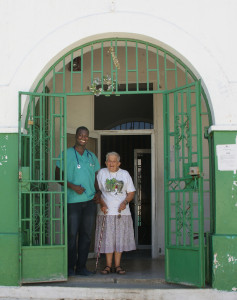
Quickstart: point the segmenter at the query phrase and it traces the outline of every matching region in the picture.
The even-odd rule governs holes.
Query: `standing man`
[[[100,168],[98,160],[94,153],[93,153],[85,148],[89,138],[89,131],[86,127],[82,126],[76,129],[75,143],[74,147],[68,148],[67,150],[67,199],[68,237],[68,276],[79,275],[89,276],[93,273],[86,269],[86,263],[88,256],[90,246],[92,230],[95,218],[96,208],[96,204],[99,200],[101,193],[99,190],[96,178],[96,173]],[[55,173],[55,179],[59,180],[63,178],[63,173],[59,174],[65,170],[60,170],[60,161],[57,161]],[[63,185],[62,181],[60,184]]]

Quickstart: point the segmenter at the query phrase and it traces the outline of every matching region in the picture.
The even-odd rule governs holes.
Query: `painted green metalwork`
[[[43,93],[39,94],[35,93],[19,93],[19,112],[21,112],[22,101],[28,101],[28,119],[24,122],[20,113],[19,114],[19,155],[19,213],[21,240],[21,262],[20,266],[21,282],[30,282],[50,280],[65,280],[67,277],[67,249],[66,245],[67,233],[64,228],[67,208],[66,203],[66,186],[62,192],[58,187],[54,174],[58,153],[56,153],[56,138],[60,140],[59,152],[66,148],[66,104],[65,97],[61,96]],[[32,266],[26,262],[35,260],[38,263],[34,265],[34,272],[31,271]],[[61,263],[53,264],[51,258],[57,255],[54,259]],[[66,163],[66,158],[64,154],[64,170]],[[61,181],[67,181],[61,176]],[[61,128],[58,134],[57,128]],[[28,124],[25,129],[24,124]]]
[[[204,244],[204,228],[203,195],[204,195],[203,184],[202,132],[200,115],[201,113],[201,98],[200,81],[190,85],[185,89],[177,89],[177,91],[169,92],[164,96],[164,126],[165,130],[164,134],[165,160],[165,202],[166,236],[166,280],[170,282],[181,282],[196,285],[201,287],[205,285],[205,267]],[[210,230],[209,225],[207,230]]]
[[[62,86],[60,93],[68,95],[92,95],[88,88],[98,76],[102,79],[110,69],[110,74],[108,74],[115,83],[115,87],[112,92],[104,90],[101,94],[107,95],[114,94],[131,94],[138,93],[142,94],[151,93],[166,93],[166,91],[181,87],[198,80],[190,69],[178,58],[170,52],[159,46],[139,40],[120,38],[109,38],[98,40],[84,44],[69,51],[54,63],[40,80],[33,92],[42,92],[47,85],[49,80],[53,80],[53,88],[52,93],[58,93],[56,86],[56,76],[62,75],[63,79],[61,84]],[[147,89],[139,91],[139,82],[141,82],[139,70],[145,69],[147,75],[141,80],[147,83]],[[80,57],[80,71],[73,71],[72,65],[73,61],[76,57]],[[136,90],[129,90],[129,76],[135,73],[134,82],[136,82]],[[107,55],[112,53],[108,50],[113,47],[115,55],[119,62],[119,69],[115,66],[112,55],[109,59]],[[206,104],[208,116],[211,122],[211,116],[206,96],[202,89],[202,96]],[[66,88],[65,81],[68,69],[70,69],[70,88]],[[121,78],[126,84],[126,89],[122,91],[118,90]],[[174,84],[168,87],[168,79],[170,74],[174,74]],[[150,91],[149,84],[152,79],[152,73],[154,78],[153,89]],[[89,73],[90,82],[86,82],[86,72]],[[79,91],[75,92],[73,88],[75,81]],[[185,81],[181,80],[181,70],[185,75]],[[142,65],[141,55],[146,56]],[[128,53],[134,51],[134,55],[129,56]],[[95,60],[96,51],[100,51],[100,56],[98,52]],[[131,62],[133,56],[135,63]],[[150,60],[154,65],[149,65]],[[108,66],[108,70],[105,70],[105,66]],[[96,63],[101,66],[96,67]],[[102,89],[104,88],[102,81]],[[90,60],[90,67],[88,63]],[[87,61],[85,58],[88,56]],[[164,77],[164,83],[162,80]]]
[[[210,111],[205,93],[193,72],[177,57],[163,48],[147,42],[132,39],[112,38],[98,40],[82,45],[66,53],[52,65],[40,80],[33,93],[21,93],[20,96],[28,95],[29,101],[25,124],[19,115],[19,128],[24,127],[26,131],[20,135],[19,145],[23,145],[24,151],[20,151],[20,169],[23,177],[20,183],[20,214],[22,237],[22,249],[25,259],[22,269],[27,268],[27,263],[32,257],[30,250],[37,247],[45,248],[65,247],[66,233],[62,222],[66,208],[62,192],[51,190],[51,185],[55,183],[54,176],[54,169],[56,158],[54,145],[56,128],[60,130],[58,134],[60,151],[66,148],[66,97],[76,95],[94,95],[147,94],[164,94],[165,194],[166,236],[166,276],[168,281],[191,283],[198,286],[203,286],[205,281],[204,268],[204,248],[207,254],[207,237],[204,242],[204,230],[207,236],[213,228],[210,217],[211,211],[210,197],[212,185],[209,176],[209,148],[208,141],[201,138],[206,135],[206,127],[212,123]],[[28,280],[32,275],[28,269],[21,271],[23,280]],[[104,80],[105,76],[111,79],[112,86],[110,91],[108,82]],[[38,270],[43,278],[46,273],[48,280],[52,280],[48,272],[44,273]],[[146,89],[139,90],[139,83],[146,83]],[[207,215],[203,216],[203,205],[206,206]],[[131,90],[129,83],[134,83],[136,88]],[[95,82],[99,82],[94,89],[89,89]],[[121,89],[120,85],[125,85],[125,89]],[[57,195],[61,201],[55,201]],[[74,62],[78,63],[74,69]],[[51,90],[46,90],[49,85]],[[57,101],[61,102],[56,106]]]

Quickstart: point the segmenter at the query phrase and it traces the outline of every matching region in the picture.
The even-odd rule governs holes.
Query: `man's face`
[[[108,158],[108,159],[105,163],[107,167],[110,172],[117,172],[119,168],[120,164],[121,163],[117,160],[117,156],[115,155],[110,155]]]
[[[76,145],[79,146],[86,146],[87,143],[89,138],[89,132],[86,130],[79,130],[76,136]]]

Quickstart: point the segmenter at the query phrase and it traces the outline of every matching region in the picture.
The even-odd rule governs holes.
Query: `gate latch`
[[[199,167],[197,166],[191,166],[189,169],[189,175],[193,176],[197,176],[200,175]]]

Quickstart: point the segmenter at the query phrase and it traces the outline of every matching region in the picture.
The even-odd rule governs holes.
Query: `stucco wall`
[[[209,100],[213,114],[214,124],[219,125],[237,124],[237,112],[232,108],[236,105],[237,87],[237,76],[235,69],[237,60],[235,56],[237,45],[235,31],[237,24],[235,16],[237,5],[236,0],[212,0],[208,1],[202,0],[197,1],[183,0],[179,1],[171,0],[164,1],[150,0],[146,1],[146,6],[142,0],[106,0],[85,2],[74,0],[63,1],[55,0],[44,0],[40,1],[30,0],[0,0],[0,32],[1,36],[0,57],[0,99],[3,106],[0,112],[0,131],[5,132],[17,132],[17,108],[18,90],[27,91],[31,90],[51,64],[68,50],[93,39],[103,37],[115,36],[139,38],[162,46],[171,51],[178,56],[203,80]]]

